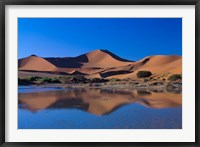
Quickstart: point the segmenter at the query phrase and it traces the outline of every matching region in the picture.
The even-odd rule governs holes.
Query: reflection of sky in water
[[[150,129],[148,128],[155,129],[153,128],[162,129],[182,129],[182,110],[181,106],[173,108],[166,108],[156,109],[144,107],[144,106],[137,103],[130,103],[132,104],[127,104],[117,108],[109,113],[104,115],[97,115],[89,113],[86,111],[74,108],[62,108],[46,109],[42,109],[38,111],[33,112],[26,109],[21,109],[21,105],[19,108],[18,113],[18,128],[21,129],[126,129],[130,128],[135,129]],[[34,92],[30,90],[32,89],[27,89],[28,91],[25,90],[21,93],[28,92]],[[53,90],[51,89],[45,89],[48,90]],[[19,104],[24,105],[26,104]]]
[[[61,88],[45,87],[43,88],[37,86],[19,86],[18,91],[18,93],[23,93],[38,92],[48,91],[55,90],[53,91],[58,90],[64,90]]]
[[[119,109],[107,115],[102,116],[98,116],[76,109],[61,109],[47,110],[43,110],[37,113],[33,113],[29,111],[19,109],[19,114],[18,123],[19,129],[50,129],[48,128],[57,129],[82,129],[80,128],[89,129],[126,129],[130,128],[135,129],[162,128],[166,129],[171,128],[181,128],[182,120],[182,112],[181,108],[176,108],[156,109],[146,108],[140,105],[136,104],[131,104],[122,107]]]

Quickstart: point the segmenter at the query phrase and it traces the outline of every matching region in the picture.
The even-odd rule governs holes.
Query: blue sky
[[[43,57],[72,57],[89,52],[96,49],[106,49],[123,58],[131,60],[138,60],[146,56],[155,55],[182,55],[182,18],[18,18],[18,58],[22,58],[34,54]]]

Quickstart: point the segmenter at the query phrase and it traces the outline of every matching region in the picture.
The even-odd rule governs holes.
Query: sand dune
[[[133,72],[125,74],[113,75],[108,78],[117,78],[121,79],[126,78],[137,78],[137,72],[143,70],[151,71],[153,74],[153,76],[167,75],[165,76],[167,77],[172,74],[181,74],[182,72],[182,57],[178,56],[162,56],[158,55],[160,56],[152,56],[145,58],[141,60],[136,63],[135,64],[132,69]]]
[[[85,75],[89,78],[117,78],[121,79],[126,78],[137,78],[136,73],[141,70],[147,70],[152,72],[154,74],[151,76],[158,76],[163,75],[168,76],[171,74],[178,74],[182,73],[182,57],[180,56],[170,55],[172,56],[163,55],[149,56],[142,59],[136,62],[123,59],[106,50],[96,50],[76,57],[54,58],[44,58],[33,55],[25,58],[19,59],[18,63],[18,71],[32,71],[45,72],[60,73],[64,73],[72,75]]]
[[[132,63],[132,62],[121,58],[116,56],[117,55],[113,56],[113,54],[109,54],[107,51],[103,50],[95,50],[95,51],[85,54],[86,58],[87,56],[88,62],[84,63],[84,67],[91,67],[108,68],[122,66],[128,65],[128,64]]]
[[[20,59],[18,62],[18,69],[21,70],[39,71],[56,71],[57,67],[50,63],[46,60],[40,57],[33,55],[30,56],[26,58]]]

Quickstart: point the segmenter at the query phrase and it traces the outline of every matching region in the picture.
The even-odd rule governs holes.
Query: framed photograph
[[[145,0],[106,1],[94,0],[56,1],[52,0],[34,1],[10,0],[12,1],[1,1],[1,50],[0,54],[1,64],[1,90],[1,103],[1,127],[1,146],[31,146],[35,145],[48,146],[80,146],[84,145],[109,146],[179,146],[199,146],[199,121],[198,78],[199,70],[198,66],[199,50],[199,16],[200,4],[198,0],[163,1]]]

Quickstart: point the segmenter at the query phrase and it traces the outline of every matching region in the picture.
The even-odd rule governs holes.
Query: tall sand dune
[[[92,67],[107,68],[115,67],[120,66],[124,66],[129,64],[132,63],[132,62],[121,58],[111,53],[106,50],[97,50],[90,52],[86,54],[76,57],[75,60],[80,61],[83,65],[84,63],[84,68]]]

